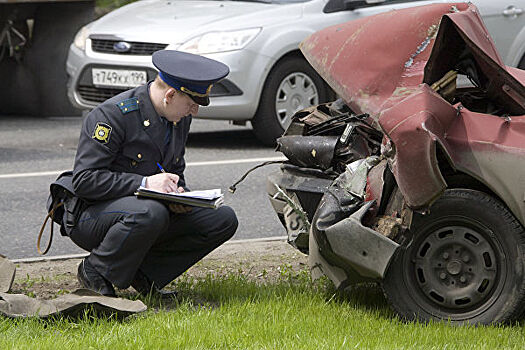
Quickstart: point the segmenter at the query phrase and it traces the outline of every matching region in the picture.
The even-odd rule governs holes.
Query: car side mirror
[[[323,9],[323,13],[330,13],[342,11],[352,11],[359,8],[370,7],[379,5],[385,2],[387,0],[329,0]]]

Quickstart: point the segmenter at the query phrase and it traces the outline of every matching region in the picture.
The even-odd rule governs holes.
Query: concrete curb
[[[46,256],[27,258],[9,260],[15,264],[17,263],[31,263],[51,261],[56,261],[74,259],[79,259],[87,257],[90,254],[86,253],[81,253],[77,254],[60,255],[52,256]],[[270,237],[251,239],[242,239],[229,241],[224,244],[226,245],[231,245],[251,243],[265,242],[282,241],[286,241],[288,237],[286,236],[279,236],[275,237]]]

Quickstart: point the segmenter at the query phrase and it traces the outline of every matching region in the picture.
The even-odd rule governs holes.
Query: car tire
[[[265,82],[256,114],[252,120],[252,124],[256,137],[267,146],[275,145],[275,141],[284,131],[291,121],[291,116],[298,110],[314,105],[326,102],[330,95],[330,90],[323,80],[304,58],[296,57],[291,57],[284,59],[271,70]]]
[[[410,232],[411,238],[397,250],[386,272],[383,282],[383,289],[388,300],[402,319],[412,321],[444,320],[456,324],[487,324],[513,321],[521,317],[525,296],[524,259],[525,249],[525,232],[522,226],[513,215],[501,202],[482,192],[463,189],[446,190],[442,197],[430,208],[430,213],[426,215],[415,215]]]

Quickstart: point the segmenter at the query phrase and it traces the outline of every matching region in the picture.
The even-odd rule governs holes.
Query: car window
[[[284,4],[297,3],[301,3],[310,1],[312,0],[210,0],[213,1],[233,1],[252,2],[270,3],[275,4]]]
[[[380,4],[385,4],[400,3],[404,3],[411,2],[422,1],[420,0],[387,0],[383,2]]]

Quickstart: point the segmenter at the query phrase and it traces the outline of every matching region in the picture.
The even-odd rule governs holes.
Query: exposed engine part
[[[281,152],[289,159],[292,164],[303,167],[311,167],[326,170],[332,166],[335,150],[338,140],[338,136],[304,136],[294,135],[292,136],[283,136],[277,140],[277,151]]]
[[[453,101],[456,90],[456,86],[457,72],[453,70],[448,71],[442,78],[430,86],[432,89],[440,94],[444,98],[451,103]]]

